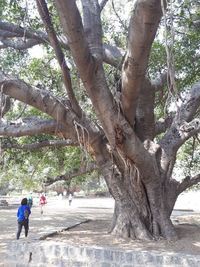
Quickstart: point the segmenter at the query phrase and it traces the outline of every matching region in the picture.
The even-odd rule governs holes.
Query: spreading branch
[[[64,54],[62,50],[55,32],[47,6],[45,1],[41,0],[36,0],[39,13],[44,24],[51,44],[55,52],[57,60],[59,64],[62,71],[63,78],[64,84],[67,90],[68,96],[71,103],[73,109],[79,116],[80,117],[82,113],[82,111],[78,103],[73,91],[72,85],[69,68],[68,67],[65,60]]]
[[[200,81],[193,85],[191,89],[186,96],[185,95],[184,101],[178,110],[175,119],[178,123],[180,123],[184,121],[188,122],[192,120],[196,113],[199,108],[200,104]]]
[[[190,187],[199,183],[200,183],[200,174],[198,174],[192,177],[188,176],[184,179],[183,180],[179,185],[178,188],[178,194],[182,193],[184,191]]]
[[[159,143],[162,149],[161,163],[161,167],[163,172],[167,173],[166,177],[170,178],[175,162],[177,150],[190,138],[200,132],[200,119],[196,118],[191,121],[198,109],[200,104],[200,83],[198,82],[192,87],[188,94],[185,98],[186,99],[178,109],[176,114],[173,119],[173,121],[170,127],[165,134]]]
[[[2,88],[2,92],[7,95],[18,100],[34,107],[43,112],[47,114],[56,120],[57,126],[56,130],[60,128],[58,127],[62,127],[61,134],[75,142],[79,141],[81,142],[85,142],[85,134],[88,140],[93,144],[98,141],[98,139],[102,134],[99,130],[91,120],[85,117],[79,118],[73,111],[68,101],[63,102],[58,98],[54,96],[50,92],[46,90],[33,87],[23,81],[6,75],[0,71],[0,87]]]
[[[75,62],[81,78],[95,109],[95,111],[103,126],[104,131],[112,149],[116,149],[117,148],[121,150],[121,154],[124,155],[135,163],[137,167],[152,170],[148,173],[154,172],[154,165],[150,155],[132,129],[118,108],[108,87],[105,78],[105,76],[101,61],[96,59],[91,52],[85,34],[80,14],[75,2],[68,0],[66,1],[56,0],[56,4],[60,19],[64,32],[70,41],[70,48]],[[145,177],[146,181],[150,178],[150,175]],[[90,45],[92,44],[92,39],[89,39]],[[95,15],[99,17],[99,13]],[[89,30],[93,31],[93,27]],[[91,14],[93,17],[95,14]],[[158,180],[158,177],[154,178]],[[98,13],[98,8],[96,10]]]
[[[158,28],[160,20],[162,15],[161,4],[160,0],[152,0],[146,1],[140,0],[142,1],[137,1],[134,11],[131,18],[129,27],[128,44],[127,51],[122,70],[122,105],[125,115],[132,127],[134,126],[135,116],[138,96],[144,79],[148,63],[151,46]]]
[[[63,175],[58,176],[54,178],[48,177],[47,178],[44,185],[49,186],[56,182],[61,181],[69,181],[78,176],[83,175],[89,173],[98,169],[95,163],[91,163],[84,167],[78,168],[80,169],[76,168],[72,169],[71,171],[66,173]]]
[[[162,139],[160,143],[160,144],[164,149],[167,153],[169,155],[174,155],[174,151],[177,151],[179,147],[191,137],[199,133],[200,129],[200,121],[198,118],[192,119],[197,111],[200,105],[200,82],[199,82],[194,85],[193,85],[191,89],[185,97],[185,100],[180,107],[179,107],[171,125],[171,126]]]
[[[162,118],[158,120],[155,124],[155,136],[160,134],[166,132],[167,129],[170,128],[171,125],[173,121],[173,117],[169,115],[170,116],[168,116],[164,119],[162,119]]]
[[[12,37],[21,37],[31,39],[35,39],[42,42],[47,41],[48,41],[47,34],[40,31],[32,31],[31,29],[27,29],[20,26],[16,25],[12,23],[6,22],[0,20],[0,31],[1,29],[0,35],[1,37],[1,33],[3,33],[3,37],[9,37],[9,36],[5,36],[6,34],[5,32],[7,32],[7,35],[9,34],[16,35]]]
[[[72,55],[78,69],[81,77],[84,83],[88,83],[88,80],[90,80],[94,73],[95,68],[95,64],[89,48],[88,43],[86,39],[82,23],[82,20],[79,12],[75,2],[67,0],[67,1],[56,0],[55,2],[60,18],[61,24],[63,28],[65,34],[70,40],[69,44]]]
[[[97,36],[96,46],[94,50],[93,49],[94,45],[93,40],[95,28],[91,28],[92,33],[86,35],[84,30],[81,17],[75,2],[68,0],[64,2],[60,0],[56,0],[56,4],[60,18],[61,24],[66,35],[70,40],[70,48],[81,79],[86,90],[93,104],[96,113],[98,117],[101,121],[104,126],[105,131],[111,136],[114,130],[109,129],[112,127],[110,122],[113,118],[114,104],[114,100],[112,95],[108,88],[105,77],[101,59],[101,41],[99,40],[101,36]],[[91,23],[85,21],[85,27],[91,27],[95,13],[90,15]],[[97,4],[95,11],[97,12],[96,16],[100,19],[100,12]],[[89,7],[87,7],[85,12],[89,12]],[[99,23],[97,21],[97,27],[99,27]],[[99,30],[95,33],[98,34]],[[103,115],[106,114],[106,117]]]
[[[19,50],[27,48],[30,48],[38,44],[44,44],[49,43],[50,45],[50,41],[47,34],[41,31],[33,31],[28,28],[24,28],[20,26],[16,25],[12,23],[4,22],[0,20],[0,39],[2,43],[0,46],[0,49],[4,49],[10,47],[15,48]],[[124,54],[123,50],[115,46],[108,44],[103,44],[103,61],[106,63],[118,68],[121,66],[120,63],[122,59]],[[60,46],[65,49],[68,50],[70,49],[68,40],[64,35],[61,35],[57,36]],[[13,38],[13,40],[10,39]]]
[[[77,116],[71,109],[70,105],[67,106],[67,103],[63,104],[59,99],[53,96],[50,92],[46,90],[33,87],[26,83],[21,80],[15,79],[11,77],[7,77],[4,73],[0,72],[0,85],[4,94],[8,95],[13,98],[32,106],[45,113],[49,115],[57,121],[57,122],[62,124],[62,126],[70,136],[70,140],[76,138],[74,127],[74,120],[78,120]]]
[[[27,151],[31,151],[38,150],[42,148],[48,147],[48,148],[52,147],[54,148],[58,148],[70,146],[77,146],[77,143],[75,143],[69,140],[44,140],[46,141],[35,142],[37,143],[25,144],[23,145],[10,142],[2,142],[1,147],[1,149],[5,150],[8,149],[15,149]]]
[[[20,137],[23,136],[29,135],[30,136],[41,134],[47,134],[58,135],[62,133],[62,131],[64,136],[64,128],[54,120],[47,120],[36,118],[23,118],[25,119],[20,119],[16,121],[12,121],[8,122],[2,119],[0,122],[0,136]]]
[[[39,40],[31,39],[26,40],[20,39],[12,39],[14,40],[3,39],[2,41],[1,39],[2,45],[3,43],[4,48],[10,47],[15,49],[18,50],[25,50],[34,46],[43,43]]]

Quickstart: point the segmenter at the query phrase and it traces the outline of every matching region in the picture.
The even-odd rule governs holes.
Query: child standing
[[[69,205],[70,207],[72,202],[73,197],[71,193],[70,193],[68,197]]]
[[[18,207],[17,218],[18,224],[17,239],[19,239],[22,229],[23,225],[24,226],[25,232],[25,237],[29,236],[28,235],[29,225],[29,216],[31,213],[29,206],[27,204],[27,198],[23,198],[21,202],[21,204],[19,208]]]

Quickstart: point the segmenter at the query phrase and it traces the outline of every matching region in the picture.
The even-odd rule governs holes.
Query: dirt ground
[[[177,252],[187,254],[193,254],[200,255],[200,214],[196,214],[192,215],[182,216],[177,217],[174,221],[178,235],[179,239],[176,241],[171,242],[165,240],[153,241],[146,242],[124,239],[116,238],[107,233],[110,225],[110,219],[103,219],[91,220],[90,222],[82,224],[70,230],[61,233],[46,240],[57,240],[69,243],[73,245],[75,244],[82,245],[109,246],[121,249],[153,250],[165,252]]]
[[[114,205],[113,199],[109,198],[96,198],[92,199],[86,198],[81,199],[77,198],[73,199],[72,205],[69,207],[67,199],[49,198],[43,215],[40,214],[40,210],[35,197],[30,220],[30,228],[28,240],[30,242],[35,240],[48,233],[58,231],[89,219],[91,222],[84,223],[69,230],[53,236],[46,239],[46,242],[50,241],[62,241],[71,244],[115,247],[120,249],[143,250],[153,250],[165,252],[178,252],[186,254],[191,254],[200,255],[200,211],[199,200],[200,192],[197,194],[185,194],[182,199],[178,202],[175,210],[173,211],[172,220],[176,227],[179,238],[176,242],[169,242],[165,240],[146,242],[122,239],[111,236],[108,231],[112,217]],[[8,198],[9,207],[0,208],[0,259],[2,259],[7,251],[7,247],[16,237],[16,213],[18,205],[13,203],[20,203],[20,197],[17,199]],[[24,240],[24,232],[19,239]]]

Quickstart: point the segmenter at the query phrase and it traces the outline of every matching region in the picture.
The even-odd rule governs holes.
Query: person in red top
[[[41,214],[43,214],[43,208],[47,203],[47,201],[44,193],[42,193],[40,197],[39,202],[41,209]]]

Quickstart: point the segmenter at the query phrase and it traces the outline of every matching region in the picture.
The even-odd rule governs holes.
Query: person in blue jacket
[[[29,236],[28,235],[29,225],[29,216],[31,213],[30,207],[28,206],[27,202],[27,198],[23,198],[21,202],[21,204],[18,209],[17,215],[18,227],[17,235],[17,239],[19,239],[22,229],[23,225],[24,226],[25,232],[25,237]]]

